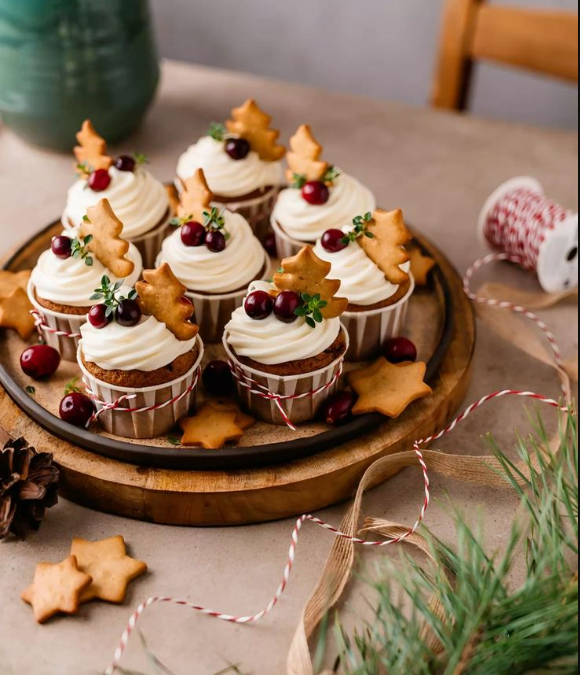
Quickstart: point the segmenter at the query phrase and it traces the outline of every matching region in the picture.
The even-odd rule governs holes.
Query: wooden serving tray
[[[350,497],[363,471],[378,457],[408,449],[414,440],[436,431],[450,419],[463,398],[468,385],[475,340],[475,315],[463,292],[461,280],[444,255],[417,233],[415,241],[439,263],[431,286],[415,294],[411,305],[408,334],[418,345],[421,359],[428,362],[428,381],[435,390],[432,396],[411,406],[399,420],[386,422],[380,415],[365,415],[342,427],[332,428],[317,422],[300,428],[298,432],[260,423],[245,436],[240,446],[214,451],[176,447],[167,439],[158,439],[144,444],[111,437],[98,430],[82,431],[63,423],[55,414],[66,383],[79,372],[75,364],[64,364],[49,384],[34,384],[37,392],[31,397],[24,388],[30,383],[17,366],[24,345],[15,334],[3,332],[0,337],[0,423],[13,436],[24,435],[34,445],[53,452],[63,474],[62,494],[70,499],[107,512],[162,523],[186,525],[224,525],[266,521],[324,507]],[[4,267],[13,271],[31,268],[62,227],[56,222],[23,245]],[[221,346],[209,346],[206,359],[224,358]]]

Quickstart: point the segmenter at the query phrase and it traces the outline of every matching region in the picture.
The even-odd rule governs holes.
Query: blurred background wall
[[[163,56],[229,69],[235,69],[320,87],[420,105],[428,103],[434,69],[444,0],[153,0],[158,35]],[[471,111],[478,115],[571,129],[578,129],[578,93],[576,88],[539,77],[482,64],[478,69]],[[493,0],[504,4],[578,10],[578,0]]]

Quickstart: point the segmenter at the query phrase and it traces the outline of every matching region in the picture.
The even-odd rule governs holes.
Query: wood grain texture
[[[25,416],[2,389],[0,393],[0,424],[14,437],[25,436],[32,445],[53,452],[62,473],[62,494],[71,500],[101,511],[157,523],[196,526],[234,525],[275,520],[322,508],[349,498],[354,492],[361,476],[371,463],[382,456],[410,449],[414,440],[428,435],[445,425],[460,405],[469,383],[475,340],[475,323],[473,310],[463,292],[460,278],[442,254],[432,248],[433,254],[450,284],[455,308],[455,329],[453,339],[434,388],[433,396],[415,404],[397,421],[387,422],[379,431],[342,446],[307,459],[263,469],[222,472],[173,471],[138,467],[109,460],[80,449],[51,435]],[[29,250],[21,255],[30,256]]]

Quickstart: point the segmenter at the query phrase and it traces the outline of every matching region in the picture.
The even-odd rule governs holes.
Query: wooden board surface
[[[451,288],[455,310],[455,327],[451,344],[443,363],[431,397],[415,404],[398,420],[388,422],[378,430],[347,444],[305,459],[261,469],[225,471],[174,471],[133,466],[101,457],[53,436],[23,414],[4,391],[0,389],[0,424],[13,436],[24,436],[36,447],[53,452],[62,472],[62,495],[72,500],[98,510],[157,523],[196,526],[234,525],[280,519],[325,507],[351,497],[361,476],[369,465],[382,456],[410,449],[414,441],[443,427],[451,418],[463,400],[469,382],[475,341],[475,322],[473,310],[463,292],[461,280],[443,255],[434,250],[437,261]]]

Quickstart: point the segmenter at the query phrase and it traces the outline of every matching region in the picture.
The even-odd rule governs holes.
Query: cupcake
[[[279,251],[282,257],[294,255],[305,245],[312,245],[329,229],[340,228],[361,213],[373,212],[377,206],[372,193],[357,180],[349,175],[321,160],[323,149],[314,138],[309,125],[303,125],[290,142],[292,152],[288,153],[288,181],[291,186],[280,193],[272,216],[272,226],[276,235]]]
[[[271,118],[259,108],[255,101],[250,99],[242,107],[232,110],[232,120],[227,121],[225,125],[213,124],[208,134],[193,145],[181,156],[178,163],[176,185],[180,192],[184,183],[199,169],[203,169],[214,196],[214,205],[241,214],[251,225],[257,236],[262,240],[268,232],[272,210],[283,179],[282,160],[286,152],[284,147],[277,144],[280,133],[270,128]]]
[[[243,307],[236,310],[226,328],[223,341],[237,385],[239,397],[252,415],[272,424],[293,426],[314,419],[320,407],[337,390],[349,339],[339,319],[349,303],[346,299],[335,297],[340,288],[340,282],[328,279],[331,268],[330,264],[318,258],[310,247],[304,247],[297,256],[284,260],[281,271],[274,276],[273,283],[256,282],[251,285]]]
[[[136,247],[123,239],[123,225],[116,216],[107,200],[102,200],[96,205],[89,209],[79,228],[54,238],[50,248],[41,255],[32,273],[28,287],[28,294],[37,315],[40,330],[46,343],[59,350],[64,360],[75,361],[81,325],[86,322],[86,316],[92,306],[91,298],[103,277],[107,277],[114,283],[133,285],[140,279],[143,267],[140,254]]]
[[[135,290],[127,289],[103,281],[103,289],[95,298],[102,302],[91,310],[88,322],[81,327],[81,338],[77,356],[85,385],[97,408],[99,421],[106,431],[117,436],[135,439],[152,439],[167,434],[180,419],[190,414],[196,400],[196,390],[203,353],[203,344],[198,335],[198,328],[190,321],[194,311],[192,303],[184,298],[185,289],[172,273],[167,264],[157,270],[144,272],[145,281],[137,283]]]
[[[347,358],[354,361],[370,360],[381,354],[387,340],[401,335],[405,325],[409,301],[416,286],[410,272],[410,257],[404,247],[413,239],[405,226],[402,210],[388,212],[378,209],[374,214],[370,213],[355,218],[351,226],[327,231],[317,243],[314,250],[319,257],[332,265],[332,275],[341,281],[341,291],[348,300],[348,307],[341,318],[350,336],[350,346]]]
[[[174,222],[178,229],[164,241],[157,265],[168,263],[177,277],[187,288],[187,295],[194,303],[201,336],[205,343],[221,343],[224,329],[234,310],[242,305],[248,286],[252,281],[270,278],[270,260],[260,242],[254,235],[248,222],[241,214],[212,207],[213,196],[207,185],[203,170],[198,170],[195,175],[184,182],[177,218]]]
[[[168,189],[145,168],[146,158],[141,155],[120,157],[115,161],[106,154],[107,148],[105,141],[96,133],[90,121],[86,121],[77,137],[79,144],[75,149],[79,178],[70,189],[62,220],[65,229],[74,229],[79,227],[88,208],[105,198],[110,202],[115,212],[124,224],[124,234],[128,241],[135,244],[139,250],[146,266],[152,266],[160,249],[161,243],[170,230],[169,221],[173,216]]]

